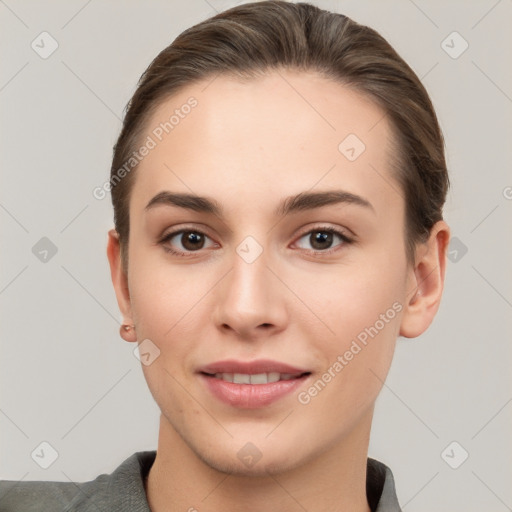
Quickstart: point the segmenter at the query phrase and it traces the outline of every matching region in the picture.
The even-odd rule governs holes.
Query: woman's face
[[[127,322],[135,324],[138,342],[145,340],[149,355],[142,369],[169,433],[177,434],[199,458],[220,469],[239,472],[292,468],[370,430],[374,402],[388,371],[404,313],[402,308],[410,296],[414,270],[407,264],[404,235],[404,199],[390,168],[390,127],[382,110],[356,92],[311,73],[282,71],[243,83],[222,76],[190,86],[159,107],[148,126],[142,141],[150,148],[137,169],[131,197],[128,277],[129,297],[122,306]],[[281,379],[269,384],[228,382],[205,373],[240,373],[234,380],[260,382]],[[225,364],[264,361],[275,363],[244,367]],[[283,373],[291,373],[292,380],[283,380]]]

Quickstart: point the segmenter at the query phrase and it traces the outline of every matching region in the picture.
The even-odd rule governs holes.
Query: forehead
[[[388,184],[393,180],[389,167],[391,131],[383,109],[359,92],[310,72],[278,70],[255,79],[242,81],[222,75],[189,85],[160,105],[148,122],[144,139],[151,138],[153,147],[138,166],[133,193],[134,208],[143,208],[149,199],[162,190],[172,190],[215,196],[219,202],[229,203],[238,198],[241,204],[251,204],[260,199],[267,201],[314,188],[343,188],[354,193],[373,196],[377,202],[397,201],[397,185]]]

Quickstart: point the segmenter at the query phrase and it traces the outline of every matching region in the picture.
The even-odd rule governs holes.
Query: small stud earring
[[[122,327],[124,331],[129,332],[133,327],[134,329],[134,325],[131,325],[123,324]]]

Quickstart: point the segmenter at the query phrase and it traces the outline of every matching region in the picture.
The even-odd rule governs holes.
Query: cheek
[[[205,275],[204,269],[193,265],[171,265],[161,256],[157,258],[145,256],[141,251],[140,255],[135,252],[131,267],[132,271],[129,276],[131,305],[138,332],[148,337],[153,337],[158,340],[165,340],[173,337],[175,331],[183,328],[195,319],[197,324],[197,316],[201,309],[197,307],[205,296],[210,286],[211,276]]]
[[[402,304],[404,294],[405,266],[399,262],[381,261],[366,263],[362,261],[359,265],[329,265],[312,271],[307,269],[302,270],[299,275],[295,272],[294,291],[297,296],[308,308],[312,319],[323,325],[322,329],[329,338],[342,348],[344,344],[366,328],[376,324],[382,315],[386,315],[386,326],[393,325],[393,332],[398,331],[397,304]]]
[[[174,416],[180,416],[185,410],[190,414],[197,414],[196,405],[189,398],[184,388],[187,376],[183,372],[191,367],[190,356],[197,352],[201,342],[205,337],[202,331],[207,324],[207,313],[205,297],[210,287],[212,278],[196,271],[190,266],[172,266],[164,263],[144,262],[133,257],[133,271],[130,277],[130,294],[134,321],[137,327],[138,342],[149,339],[157,347],[158,357],[148,365],[142,365],[142,369],[149,388],[155,400],[163,411],[170,414],[171,408]]]
[[[334,424],[341,425],[357,421],[374,402],[379,393],[391,365],[400,324],[402,305],[393,289],[383,283],[375,281],[375,276],[369,272],[361,276],[352,275],[331,283],[327,287],[329,298],[319,299],[315,305],[321,319],[333,332],[325,331],[327,335],[318,337],[318,322],[315,329],[302,333],[311,341],[310,349],[314,350],[316,357],[322,364],[310,386],[297,396],[298,403],[307,406],[306,411],[312,417],[329,416]]]
[[[321,392],[323,397],[317,400],[318,405],[327,400],[340,406],[332,414],[343,414],[347,407],[367,406],[377,395],[390,367],[399,330],[403,306],[405,274],[406,270],[405,257],[398,253],[382,251],[373,258],[361,258],[357,265],[353,262],[345,266],[327,267],[313,275],[309,272],[303,272],[297,294],[310,308],[317,318],[311,323],[301,325],[304,336],[310,340],[311,346],[324,367],[320,369],[320,382],[307,394],[312,397]],[[324,387],[330,389],[323,394]]]

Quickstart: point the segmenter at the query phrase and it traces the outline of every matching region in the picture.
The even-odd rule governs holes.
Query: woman
[[[390,366],[397,336],[416,337],[426,330],[436,314],[442,296],[449,229],[441,216],[448,186],[442,135],[429,96],[414,73],[378,33],[345,17],[305,4],[270,1],[236,6],[185,31],[149,65],[130,102],[114,152],[110,180],[104,189],[112,192],[116,229],[109,232],[107,252],[116,295],[124,320],[120,335],[128,342],[138,342],[144,376],[161,412],[158,451],[135,453],[113,472],[86,483],[40,482],[1,483],[2,510],[41,509],[64,505],[71,510],[235,510],[304,510],[400,511],[390,468],[367,456],[374,405]]]

